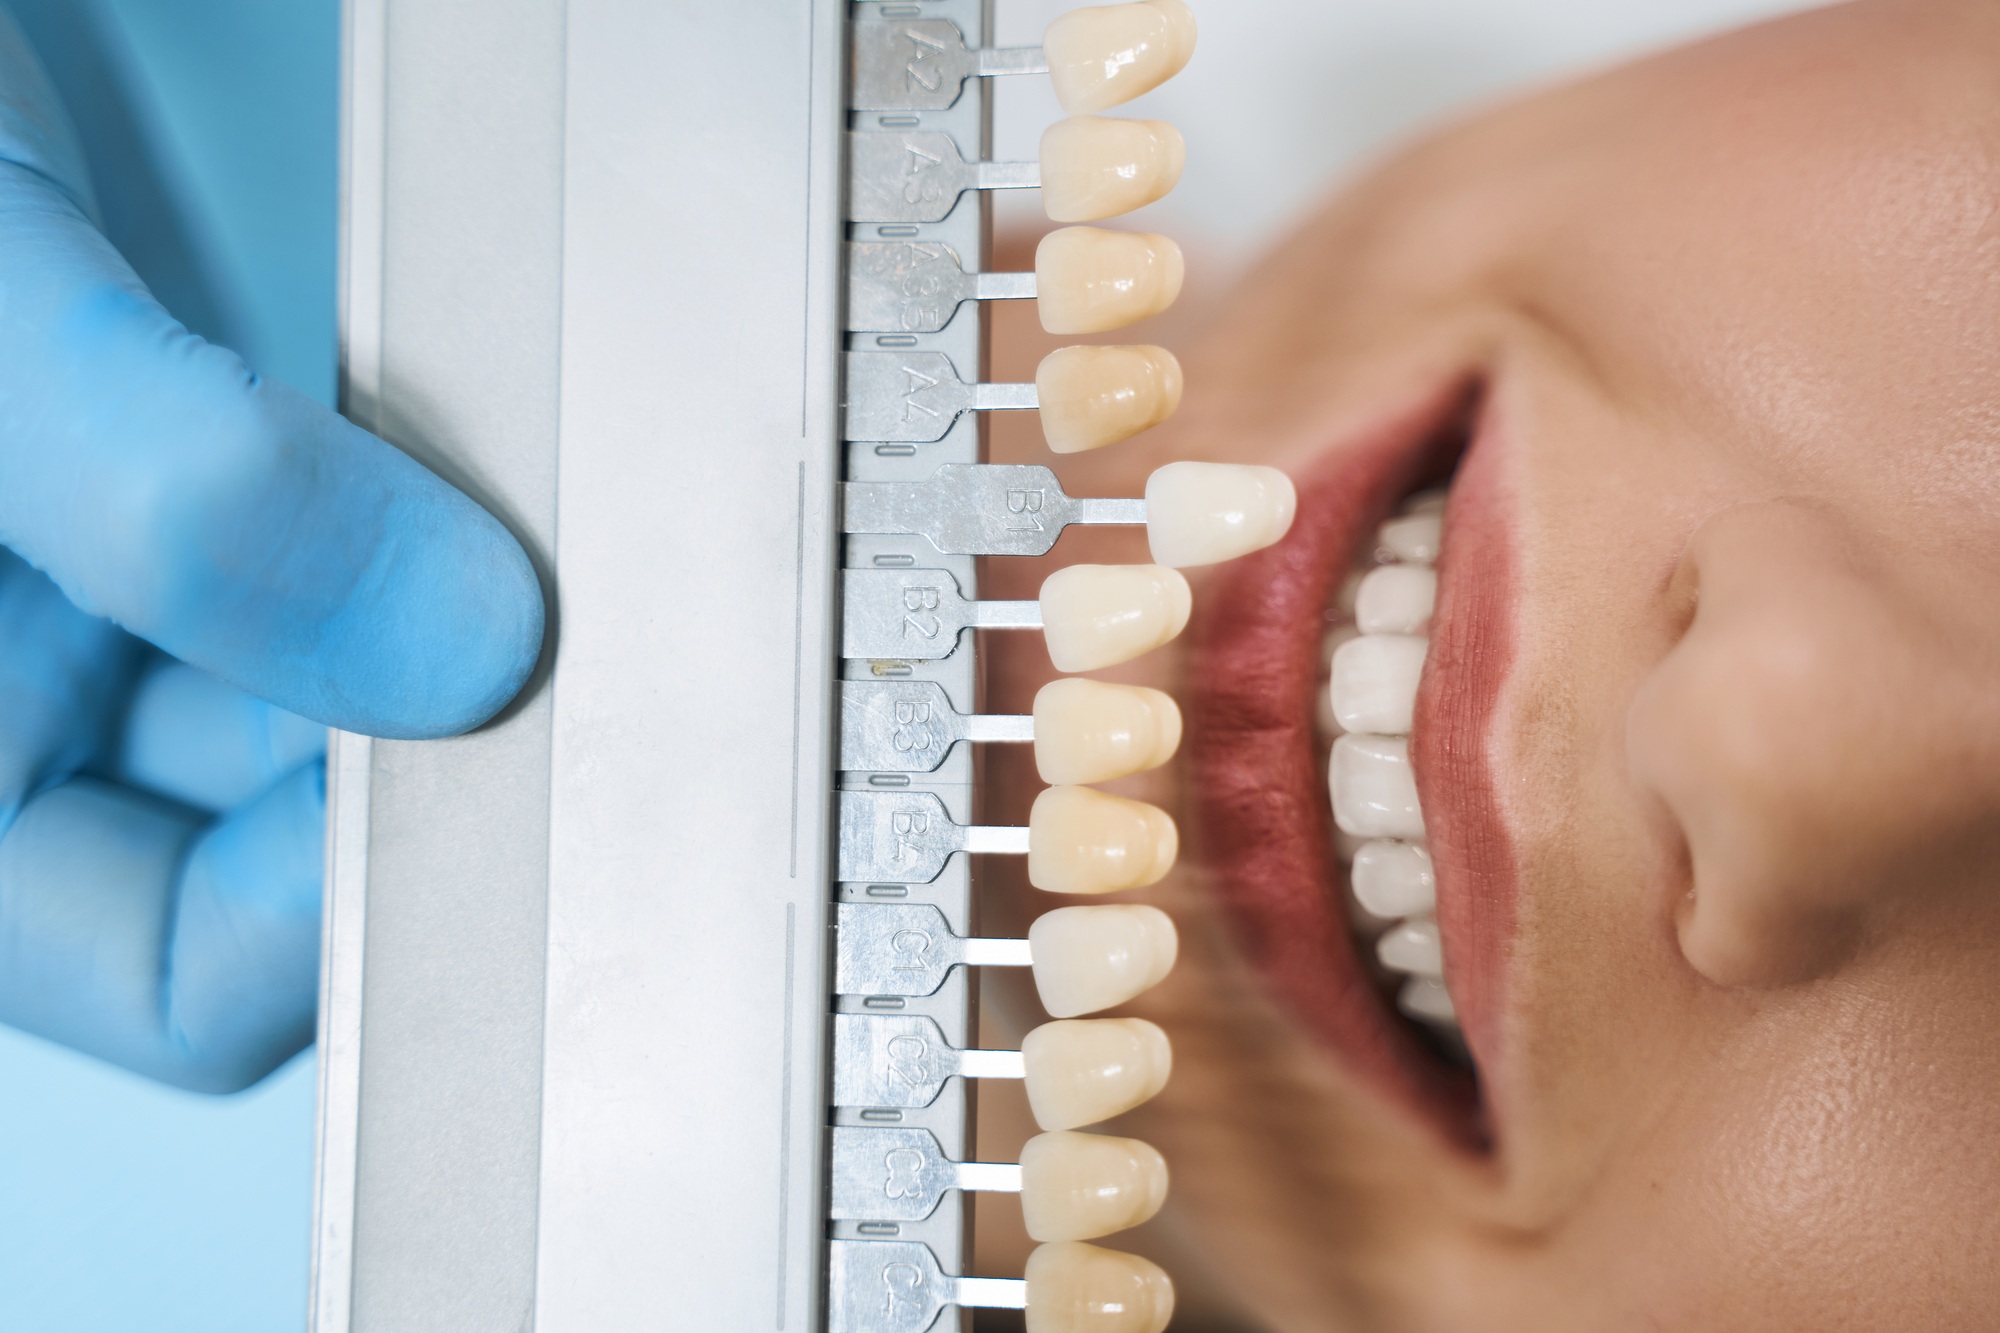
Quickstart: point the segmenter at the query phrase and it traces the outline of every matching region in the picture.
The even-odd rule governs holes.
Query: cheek
[[[1670,1326],[1755,1328],[1940,1327],[1950,1311],[1995,1308],[2000,1289],[1990,1260],[2000,1242],[2000,1174],[1991,1147],[2000,1124],[1989,1095],[2000,1072],[1993,1041],[1985,1035],[2000,1003],[1990,984],[1955,978],[1945,987],[1909,974],[1827,988],[1782,1014],[1752,1012],[1696,1077],[1687,1079],[1656,1136],[1633,1159],[1597,1223],[1607,1237],[1622,1235],[1635,1248],[1609,1260],[1630,1273],[1644,1309]]]

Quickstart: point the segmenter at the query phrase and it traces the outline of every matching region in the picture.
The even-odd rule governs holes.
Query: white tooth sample
[[[1182,735],[1182,716],[1171,697],[1155,689],[1070,677],[1051,681],[1038,692],[1034,705],[1034,747],[1039,776],[1049,784],[1082,784],[1106,781],[1159,767],[1174,755]]]
[[[1157,1149],[1134,1139],[1057,1130],[1031,1138],[1021,1151],[1023,1217],[1029,1237],[1040,1242],[1088,1240],[1139,1225],[1157,1214],[1168,1193],[1168,1170]]]
[[[1404,635],[1364,634],[1341,645],[1336,651],[1330,669],[1329,691],[1335,716],[1344,731],[1408,736],[1412,728],[1415,701],[1428,644],[1428,639]]]
[[[1158,881],[1171,869],[1178,852],[1178,832],[1170,815],[1151,805],[1077,785],[1046,788],[1036,799],[1030,812],[1027,875],[1031,884],[1046,891],[1071,894],[1098,894],[1147,886]]]
[[[1046,234],[1038,245],[1036,263],[1038,313],[1045,331],[1055,334],[1088,334],[1119,328],[1165,311],[1177,299],[1184,277],[1184,261],[1179,247],[1167,236],[1068,226]]]
[[[1099,448],[1134,436],[1166,420],[1177,410],[1183,393],[1183,374],[1177,359],[1165,348],[1147,345],[1071,346],[1049,353],[1039,365],[1036,376],[1040,421],[1050,450],[1065,455]]]
[[[1412,843],[1371,840],[1358,849],[1351,864],[1350,885],[1355,898],[1369,913],[1381,918],[1405,918],[1435,911],[1435,878],[1428,849]]]
[[[1089,222],[1127,213],[1159,199],[1171,191],[1180,178],[1185,162],[1185,144],[1179,130],[1163,121],[1076,116],[1052,124],[1042,137],[1040,148],[1041,195],[1047,216],[1057,222]]]
[[[1071,1018],[1114,1007],[1157,985],[1171,971],[1177,955],[1177,933],[1170,918],[1157,908],[1132,903],[1064,907],[1041,915],[1029,928],[1033,977],[1043,1007],[1054,1018]]]
[[[1390,560],[1430,566],[1436,562],[1441,548],[1442,512],[1432,511],[1393,518],[1383,523],[1378,531],[1378,546],[1381,553]]]
[[[1174,1289],[1168,1275],[1156,1265],[1140,1257],[1075,1241],[1045,1243],[1030,1254],[1026,1264],[1025,1333],[1163,1333],[1171,1320],[1175,1303]]]
[[[1441,979],[1444,975],[1440,937],[1436,921],[1427,919],[1403,921],[1385,933],[1377,943],[1377,957],[1385,967],[1414,975]]]
[[[1161,84],[1181,70],[1193,53],[1197,35],[1194,16],[1182,0],[1152,0],[1142,3],[1075,9],[1056,18],[1045,31],[1043,46],[1057,98],[1070,114],[1100,111],[1126,102]]]
[[[1149,547],[1156,563],[1172,567],[1191,567],[1222,562],[1276,544],[1289,530],[1296,512],[1296,490],[1287,474],[1266,466],[1183,461],[1165,465],[1151,473],[1145,491]]]
[[[1449,496],[1448,489],[1436,488],[1417,493],[1409,497],[1400,508],[1399,513],[1403,515],[1442,512],[1446,506]]]
[[[1154,1024],[1138,1018],[1056,1020],[1031,1030],[1022,1042],[1026,1094],[1035,1120],[1042,1130],[1072,1129],[1110,1119],[1149,1100],[1164,1087],[1171,1072],[1172,1052],[1166,1034]]]
[[[1364,633],[1420,634],[1427,628],[1435,607],[1437,579],[1435,571],[1425,566],[1396,564],[1376,567],[1363,578],[1354,601],[1354,614],[1358,629]]]
[[[1191,611],[1191,591],[1185,577],[1175,570],[1155,565],[1073,565],[1053,573],[1042,585],[1040,599],[1046,648],[1055,669],[1068,673],[1096,670],[1131,660],[1175,638],[1185,626]]]
[[[1407,738],[1349,734],[1336,739],[1330,759],[1330,790],[1336,821],[1343,831],[1365,838],[1416,839],[1424,837],[1425,829],[1409,759]]]
[[[1398,1008],[1406,1015],[1433,1024],[1455,1024],[1457,1020],[1455,1010],[1448,992],[1441,981],[1431,977],[1413,976],[1402,986],[1397,999]]]

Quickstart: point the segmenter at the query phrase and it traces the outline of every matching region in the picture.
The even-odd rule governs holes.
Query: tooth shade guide
[[[1133,903],[1061,907],[1037,918],[1029,932],[1034,978],[1044,1009],[1054,1018],[1072,1018],[1115,1007],[1157,985],[1172,970],[1179,942],[1171,919],[1156,908]]]
[[[1046,234],[1038,244],[1036,263],[1037,310],[1045,331],[1061,335],[1107,332],[1163,312],[1176,301],[1184,281],[1184,261],[1178,245],[1165,236],[1071,225]]]
[[[1067,454],[1097,449],[1137,435],[1172,416],[1181,401],[1184,380],[1178,360],[1165,348],[1147,345],[1083,345],[1056,349],[1042,360],[1036,374],[1039,414],[1046,442],[1053,452]]]
[[[1052,85],[1060,104],[1072,115],[1106,110],[1144,94],[1177,74],[1192,56],[1198,36],[1194,14],[1182,0],[1149,0],[1145,3],[1084,7],[1062,14],[1045,29],[1043,45]]]
[[[1169,695],[1154,689],[1069,677],[1050,682],[1039,690],[1034,705],[1034,743],[1038,771],[1043,781],[1053,785],[1098,783],[1157,768],[1171,759],[1182,737],[1181,712]]]
[[[1161,121],[1078,116],[1054,123],[1044,133],[1040,146],[1041,194],[1047,216],[1054,221],[1068,223],[1098,221],[1132,211],[1164,197],[1178,181],[1186,159],[1183,137],[1171,124]]]

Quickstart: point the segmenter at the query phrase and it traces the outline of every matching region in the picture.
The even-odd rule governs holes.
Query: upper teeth
[[[1436,596],[1435,564],[1442,539],[1443,492],[1428,492],[1413,498],[1378,530],[1374,567],[1349,588],[1355,624],[1334,629],[1328,636],[1329,682],[1322,719],[1340,733],[1333,745],[1329,777],[1336,823],[1344,833],[1368,839],[1353,854],[1348,890],[1361,911],[1386,927],[1376,944],[1382,966],[1406,975],[1397,1004],[1409,1016],[1455,1032],[1455,1014],[1443,981],[1442,947],[1435,917],[1435,884],[1408,752],[1415,700],[1428,647],[1427,631]]]

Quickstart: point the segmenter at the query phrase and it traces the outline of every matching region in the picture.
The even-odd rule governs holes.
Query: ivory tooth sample
[[[1166,236],[1067,226],[1047,234],[1038,245],[1036,263],[1038,312],[1045,331],[1056,334],[1086,334],[1116,329],[1164,311],[1177,299],[1184,277],[1184,261],[1179,247]]]
[[[1360,581],[1353,608],[1356,627],[1363,634],[1421,634],[1427,629],[1435,604],[1437,576],[1434,570],[1423,565],[1384,565],[1372,570]]]
[[[1170,918],[1157,908],[1132,903],[1063,907],[1041,915],[1028,930],[1034,979],[1042,1005],[1055,1018],[1071,1018],[1114,1007],[1157,985],[1171,970],[1177,955],[1177,933]]]
[[[1182,734],[1182,715],[1171,697],[1159,690],[1069,677],[1051,681],[1038,692],[1034,705],[1035,756],[1041,780],[1051,784],[1081,784],[1102,782],[1159,767],[1174,755]]]
[[[1163,1333],[1172,1317],[1175,1302],[1172,1282],[1164,1271],[1144,1258],[1075,1241],[1042,1244],[1030,1256],[1026,1264],[1027,1296],[1025,1323],[1027,1333]]]
[[[1340,645],[1332,658],[1329,688],[1335,718],[1344,731],[1407,736],[1412,730],[1415,701],[1429,642],[1425,638],[1400,634],[1363,634]]]
[[[1184,461],[1165,465],[1150,474],[1145,493],[1149,547],[1156,562],[1170,567],[1191,567],[1222,562],[1273,545],[1288,532],[1296,512],[1296,491],[1289,477],[1278,469],[1262,466]]]
[[[1100,111],[1132,99],[1170,79],[1186,65],[1194,50],[1197,33],[1193,14],[1182,0],[1152,0],[1136,3],[1073,10],[1055,19],[1046,30],[1043,43],[1056,96],[1070,114]]]
[[[1044,1130],[1073,1129],[1112,1118],[1147,1101],[1163,1089],[1171,1073],[1172,1049],[1163,1030],[1140,1018],[1057,1020],[1031,1030],[1022,1042],[1026,1094],[1036,1122]]]
[[[1407,738],[1375,735],[1343,735],[1335,741],[1330,759],[1331,796],[1337,825],[1344,832],[1364,838],[1421,839],[1426,833],[1410,763]]]
[[[1036,381],[1041,423],[1051,451],[1066,454],[1091,450],[1129,438],[1166,420],[1179,406],[1183,390],[1182,370],[1176,358],[1164,348],[1145,345],[1123,346],[1077,346],[1058,349],[1044,358],[1037,371]]]
[[[1040,149],[1041,193],[1047,217],[1058,222],[1096,221],[1132,211],[1164,197],[1177,184],[1185,164],[1185,144],[1180,132],[1167,122],[1078,116],[1054,123],[1042,136]]]
[[[1021,1205],[1028,1235],[1040,1242],[1089,1240],[1139,1225],[1157,1214],[1169,1190],[1167,1165],[1158,1150],[1139,1140],[1058,1130],[1036,1136],[1023,1147]]]
[[[1191,610],[1191,591],[1185,578],[1176,571],[1159,566],[1105,565],[1072,565],[1054,573],[1042,584],[1040,602],[1046,647],[1054,667],[1065,673],[1091,671],[1129,661],[1173,639],[1186,626]]]
[[[1027,870],[1030,883],[1045,891],[1074,894],[1098,894],[1147,886],[1160,880],[1172,866],[1178,851],[1178,832],[1170,815],[1156,807],[1078,785],[1046,788],[1036,799],[1030,813]]]

